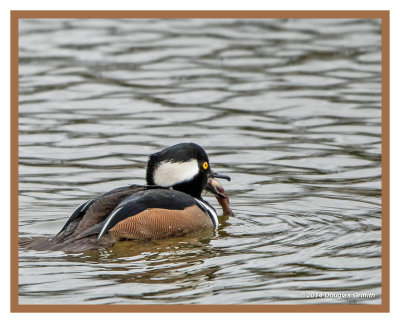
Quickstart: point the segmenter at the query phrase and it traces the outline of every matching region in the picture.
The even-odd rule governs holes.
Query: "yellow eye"
[[[209,163],[205,162],[203,164],[203,169],[206,170],[208,169],[208,164]]]

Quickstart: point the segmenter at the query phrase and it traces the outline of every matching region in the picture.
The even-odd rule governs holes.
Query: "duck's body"
[[[217,227],[218,221],[215,209],[200,197],[204,187],[215,194],[225,213],[230,211],[227,198],[221,186],[213,177],[229,178],[227,176],[217,175],[209,168],[207,155],[201,147],[194,144],[180,144],[168,148],[160,152],[150,156],[147,171],[147,185],[134,185],[117,188],[84,203],[75,210],[59,233],[50,239],[41,240],[30,243],[29,247],[39,250],[54,250],[79,251],[104,247],[111,247],[117,240],[139,240],[160,239],[175,236],[181,236],[186,234],[204,230],[211,230]]]

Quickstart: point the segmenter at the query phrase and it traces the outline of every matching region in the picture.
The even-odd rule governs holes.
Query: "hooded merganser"
[[[230,180],[229,176],[217,174],[211,170],[208,157],[203,148],[193,143],[180,143],[160,151],[150,156],[147,164],[146,175],[147,185],[133,185],[117,188],[87,201],[81,205],[74,211],[58,234],[51,238],[33,242],[23,245],[38,250],[49,250],[80,251],[105,247],[111,247],[117,240],[139,240],[158,239],[182,235],[203,230],[217,228],[218,220],[215,209],[200,196],[204,188],[215,195],[225,214],[232,214],[229,205],[229,199],[222,186],[215,178],[220,178]]]

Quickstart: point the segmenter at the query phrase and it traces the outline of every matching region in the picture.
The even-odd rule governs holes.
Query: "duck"
[[[206,190],[215,196],[225,215],[232,215],[229,203],[229,198],[222,185],[217,179],[232,180],[229,176],[212,171],[207,153],[202,147],[194,143],[179,143],[150,155],[146,167],[146,185],[134,184],[116,188],[92,198],[78,206],[68,219],[60,231],[54,236],[25,243],[23,247],[39,250],[81,251],[104,248],[110,248],[117,242],[123,240],[152,240],[170,238],[208,230],[215,230],[218,226],[218,217],[215,208],[202,197],[202,192]]]

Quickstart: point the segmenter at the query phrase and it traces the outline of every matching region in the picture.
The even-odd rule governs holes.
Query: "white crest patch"
[[[170,162],[172,161],[163,162],[156,168],[153,177],[155,185],[166,186],[172,186],[178,183],[184,182],[189,180],[196,176],[199,172],[199,168],[197,160],[193,159],[185,162]]]

